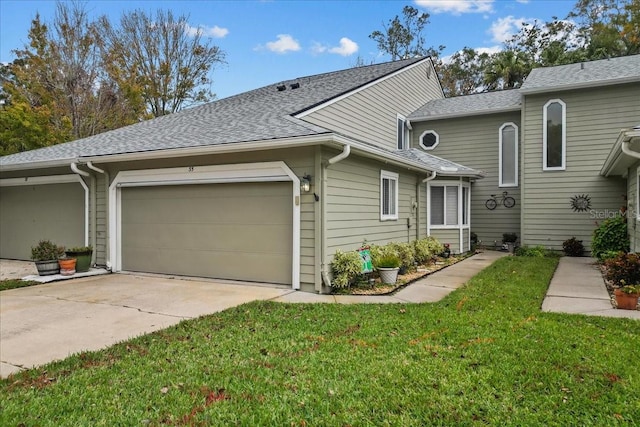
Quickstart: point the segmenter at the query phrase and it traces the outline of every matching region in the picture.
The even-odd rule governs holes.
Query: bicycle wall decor
[[[508,192],[504,191],[499,199],[497,199],[495,194],[490,197],[485,203],[486,209],[493,210],[500,204],[504,205],[506,208],[510,208],[514,207],[516,203],[514,197],[508,196]]]

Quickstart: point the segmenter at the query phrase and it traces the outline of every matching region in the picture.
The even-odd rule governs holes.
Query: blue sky
[[[367,35],[380,28],[396,15],[401,15],[402,7],[409,4],[432,15],[424,33],[427,46],[445,45],[444,56],[450,55],[466,46],[491,51],[499,50],[502,42],[515,32],[521,22],[548,21],[554,16],[564,18],[574,5],[576,0],[489,0],[467,1],[452,0],[382,1],[283,1],[279,0],[245,1],[139,1],[89,0],[86,4],[92,16],[107,14],[115,23],[123,12],[140,9],[150,13],[160,9],[171,10],[176,14],[188,15],[190,25],[201,30],[226,52],[227,64],[219,66],[213,73],[213,91],[221,98],[284,80],[352,67],[359,58],[366,64],[385,62],[390,58],[377,51],[376,45]],[[52,22],[55,11],[55,1],[42,0],[36,1],[0,0],[0,61],[8,62],[14,59],[12,50],[23,46],[28,40],[27,36],[31,20],[39,13],[43,21]]]

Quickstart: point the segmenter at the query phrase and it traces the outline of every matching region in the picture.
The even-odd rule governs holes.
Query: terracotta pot
[[[618,309],[635,310],[637,309],[638,301],[640,294],[628,294],[623,292],[618,289],[614,289],[614,294],[616,298],[617,307]]]
[[[76,259],[74,258],[65,258],[67,259],[62,259],[58,260],[58,262],[60,266],[60,274],[65,275],[71,275],[75,274]]]

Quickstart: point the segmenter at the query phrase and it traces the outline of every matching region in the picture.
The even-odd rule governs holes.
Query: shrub
[[[389,248],[389,252],[395,252],[400,261],[400,266],[403,270],[410,271],[415,268],[415,249],[413,244],[407,243],[400,243],[394,242],[388,244]]]
[[[503,233],[503,243],[515,243],[517,240],[517,234],[515,233]]]
[[[636,253],[622,253],[617,256],[609,259],[604,263],[605,267],[605,278],[613,283],[614,287],[622,287],[626,285],[640,285],[640,254]]]
[[[602,254],[608,251],[619,251],[628,252],[630,243],[627,231],[627,223],[625,217],[621,216],[616,216],[605,220],[593,231],[592,246],[592,255],[600,259]]]
[[[421,265],[425,264],[444,251],[444,245],[433,237],[429,236],[428,237],[414,241],[415,255],[416,262]]]
[[[573,238],[568,239],[563,242],[563,250],[566,255],[574,257],[579,257],[583,255],[585,249],[582,243],[582,240],[577,240],[574,236]]]
[[[361,273],[362,269],[362,261],[358,252],[356,251],[343,252],[337,249],[331,264],[333,276],[332,286],[339,288],[347,288],[353,283]]]
[[[544,257],[551,256],[551,252],[541,245],[533,247],[524,246],[518,247],[515,251],[515,256],[532,257]]]
[[[616,257],[620,255],[626,253],[622,251],[605,251],[600,254],[598,258],[601,262],[605,262],[605,261]]]
[[[36,247],[31,247],[31,258],[35,261],[43,261],[56,260],[64,255],[64,247],[58,246],[52,242],[48,240],[41,240]]]

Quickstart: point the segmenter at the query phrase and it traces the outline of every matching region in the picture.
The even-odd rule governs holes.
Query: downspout
[[[94,188],[93,196],[94,204],[94,215],[93,230],[92,239],[94,251],[94,264],[97,260],[97,252],[96,248],[97,244],[97,182],[96,184],[96,188]],[[92,170],[105,176],[105,197],[108,197],[109,176],[108,172],[93,165],[91,161],[88,161],[86,164],[88,168]],[[111,265],[110,261],[109,244],[109,236],[107,232],[106,234],[107,236],[105,242],[106,246],[105,250],[106,254],[106,266],[110,271]],[[106,222],[108,225],[108,210],[107,208],[105,213],[106,217]]]
[[[87,246],[89,245],[88,237],[89,235],[89,195],[90,191],[82,177],[90,177],[90,174],[88,172],[80,170],[75,162],[72,162],[70,165],[71,170],[75,173],[79,175],[79,181],[85,192],[85,212],[84,219],[85,217],[84,232],[84,245]]]
[[[344,145],[341,153],[331,158],[326,162],[322,162],[322,183],[321,206],[321,275],[323,283],[326,287],[330,287],[331,283],[328,272],[326,260],[327,248],[326,234],[327,226],[327,191],[328,186],[327,171],[328,166],[335,164],[343,160],[349,156],[351,149],[350,145]]]
[[[434,170],[431,175],[421,181],[425,184],[435,179],[437,175],[437,171]],[[426,226],[427,236],[431,235],[430,234],[429,212],[426,212]],[[427,193],[428,191],[428,184],[427,186]],[[418,201],[419,206],[420,206],[420,202]],[[427,199],[427,203],[429,204],[429,202]],[[418,200],[420,200],[419,197]],[[419,214],[418,217],[419,219]]]

